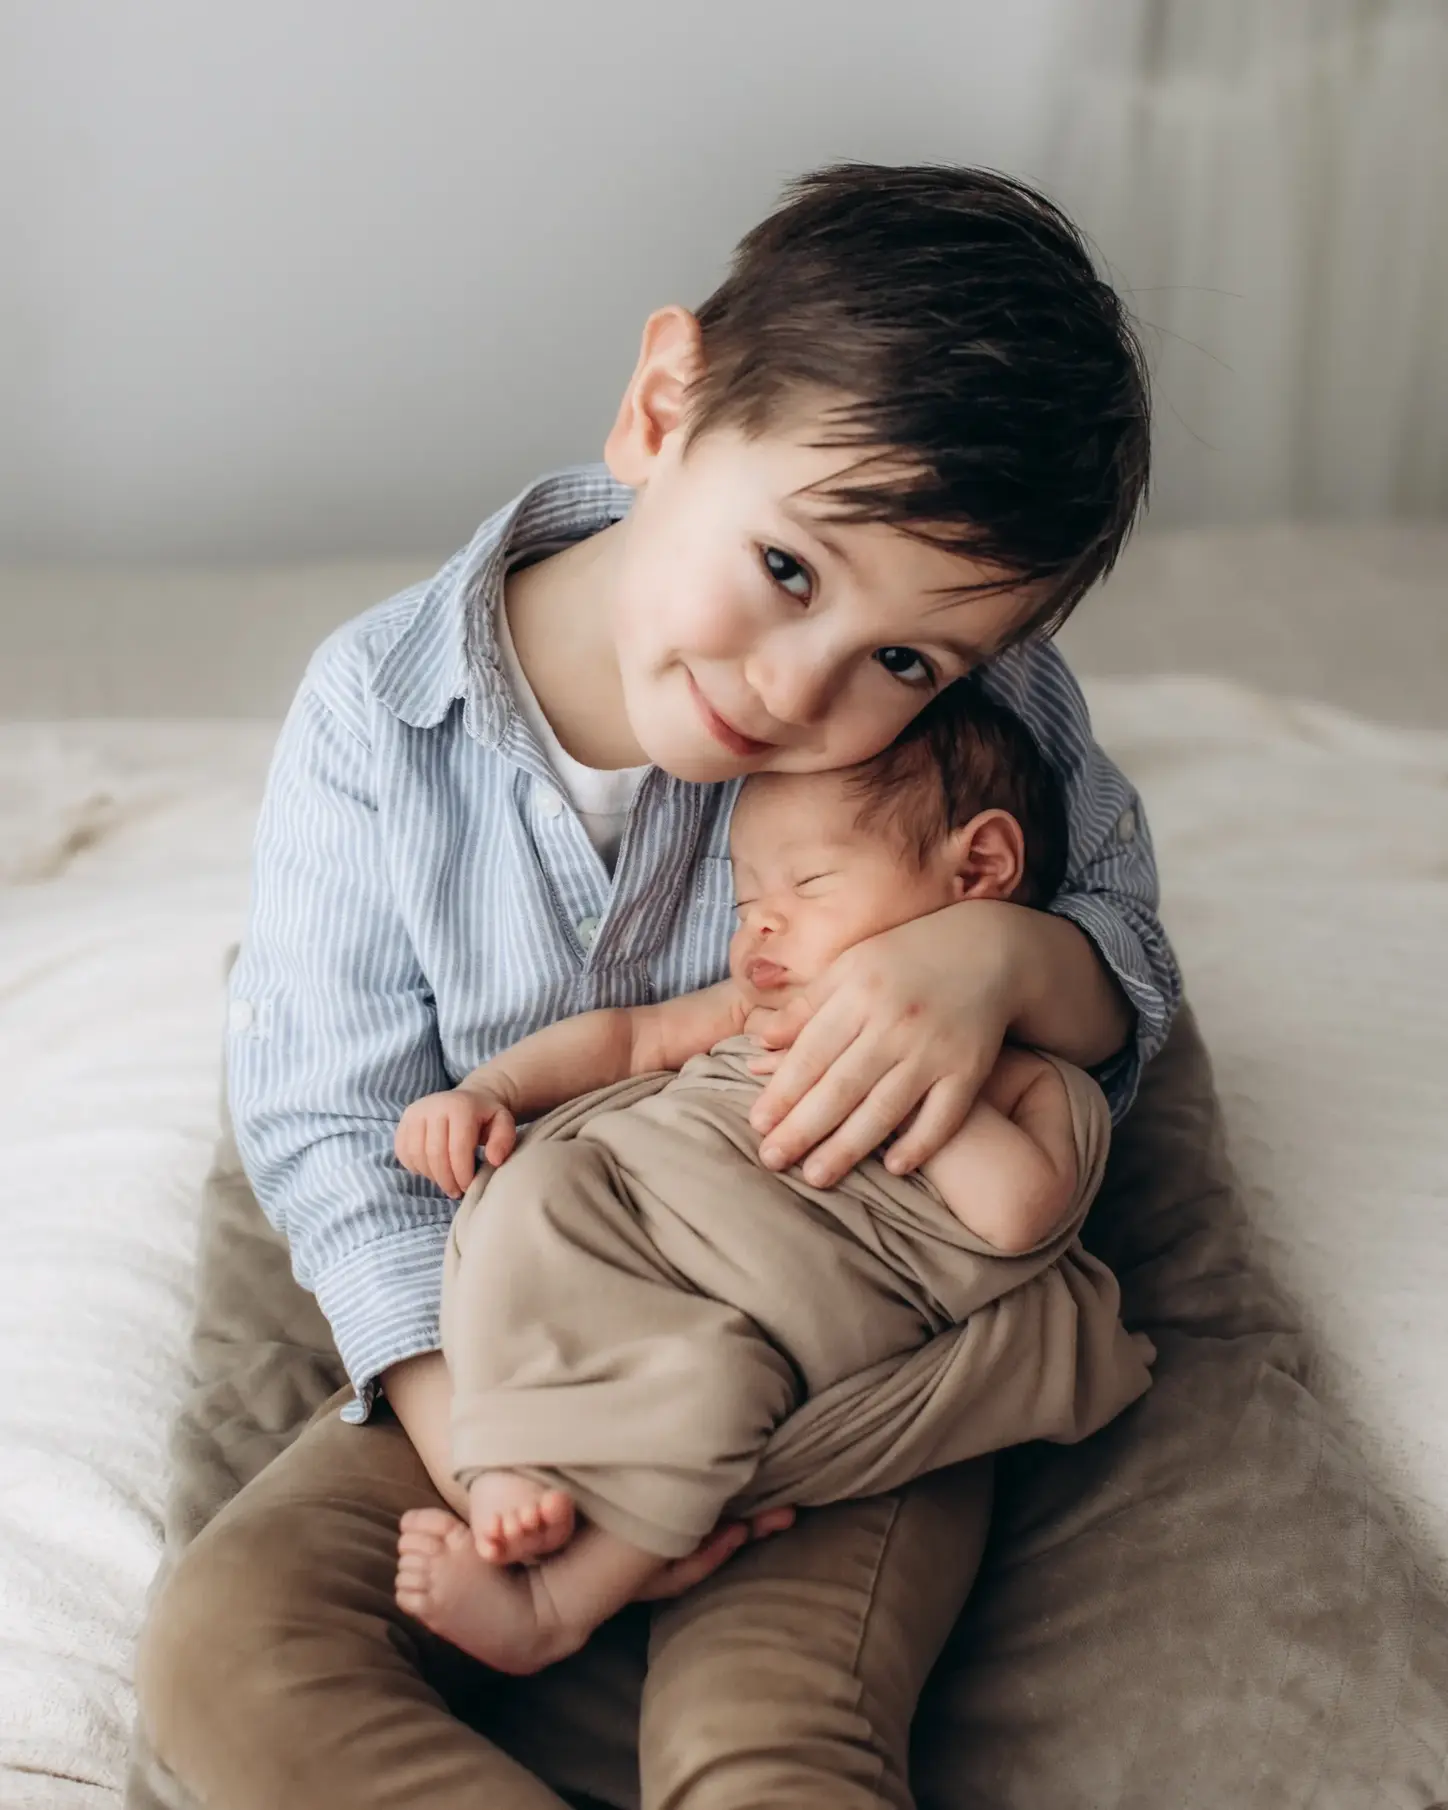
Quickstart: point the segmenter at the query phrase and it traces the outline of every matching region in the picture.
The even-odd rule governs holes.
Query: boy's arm
[[[1118,1122],[1134,1098],[1142,1067],[1162,1046],[1181,1000],[1181,976],[1160,919],[1157,869],[1146,817],[1135,789],[1096,743],[1082,690],[1055,645],[1036,643],[1013,650],[981,671],[984,688],[1022,717],[1050,760],[1064,788],[1070,832],[1068,871],[1061,890],[1044,915],[1012,907],[1005,937],[1016,999],[1009,1029],[1012,1037],[1093,1069]]]
[[[711,988],[642,1007],[604,1009],[561,1020],[525,1038],[468,1075],[458,1086],[460,1091],[501,1100],[517,1120],[531,1119],[565,1102],[632,1076],[678,1067],[743,1028],[745,1005],[733,983],[727,980]]]
[[[1074,1199],[1079,1177],[1070,1106],[1061,1076],[1047,1060],[1024,1051],[1006,1048],[961,1128],[922,1168],[966,1229],[1005,1254],[1021,1254],[1040,1246],[1060,1226]]]
[[[442,1261],[453,1207],[432,1185],[399,1166],[392,1147],[397,1121],[412,1099],[449,1085],[430,991],[395,906],[381,842],[362,683],[346,645],[333,642],[316,656],[283,727],[273,761],[256,838],[251,907],[243,950],[232,974],[227,1057],[231,1109],[240,1152],[264,1212],[287,1239],[297,1280],[316,1295],[365,1413],[385,1367],[437,1346]]]

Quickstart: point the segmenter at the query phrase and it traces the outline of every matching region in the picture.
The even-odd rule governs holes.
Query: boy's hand
[[[431,1180],[451,1198],[461,1198],[476,1174],[476,1150],[483,1144],[487,1161],[495,1168],[507,1159],[516,1144],[515,1116],[501,1098],[483,1089],[458,1088],[425,1097],[406,1109],[395,1136],[395,1155],[404,1167]]]
[[[1021,908],[969,901],[900,925],[848,950],[761,1034],[766,1047],[786,1050],[751,1113],[751,1125],[764,1136],[760,1160],[778,1170],[804,1160],[804,1177],[812,1186],[830,1187],[910,1120],[884,1160],[894,1174],[913,1172],[959,1130],[997,1058],[1016,1011],[1018,997],[1009,922],[999,914]]]

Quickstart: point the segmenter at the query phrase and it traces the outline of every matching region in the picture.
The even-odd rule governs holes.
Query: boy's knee
[[[159,1592],[141,1636],[137,1655],[136,1686],[142,1724],[156,1756],[186,1784],[199,1791],[218,1770],[223,1778],[242,1755],[255,1759],[277,1733],[286,1698],[300,1681],[282,1656],[290,1638],[301,1625],[320,1635],[342,1604],[335,1579],[319,1561],[305,1505],[280,1503],[264,1511],[212,1526],[180,1559]],[[319,1661],[326,1646],[311,1648]]]
[[[252,1644],[252,1626],[269,1613],[267,1567],[246,1561],[261,1558],[245,1528],[237,1528],[239,1539],[204,1540],[184,1554],[159,1591],[141,1636],[136,1659],[136,1687],[142,1724],[159,1759],[184,1774],[181,1759],[207,1740],[210,1724],[234,1713],[237,1706],[225,1700],[235,1672],[237,1651]]]

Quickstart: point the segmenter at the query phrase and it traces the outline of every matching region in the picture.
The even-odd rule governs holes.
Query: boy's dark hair
[[[828,497],[834,519],[888,522],[942,548],[1000,567],[1007,576],[977,589],[1000,591],[1027,581],[1041,593],[1014,638],[1052,632],[1114,563],[1146,498],[1149,472],[1149,390],[1142,349],[1121,298],[1097,275],[1083,235],[1053,203],[1023,183],[988,170],[840,163],[794,181],[781,207],[740,241],[727,278],[698,311],[704,365],[691,393],[690,440],[717,423],[759,435],[812,392],[835,398],[820,445],[859,446],[862,456]]]
[[[1021,904],[1044,907],[1055,897],[1065,877],[1068,857],[1068,822],[1060,781],[1018,715],[989,697],[976,681],[966,678],[944,688],[880,755],[850,771],[847,784],[862,800],[858,821],[864,828],[885,822],[918,863],[946,836],[984,810],[1004,809],[1021,825],[1025,849],[1025,872],[1014,897]]]

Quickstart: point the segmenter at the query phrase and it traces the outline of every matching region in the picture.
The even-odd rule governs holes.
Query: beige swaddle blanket
[[[763,1082],[747,1073],[751,1041],[735,1037],[674,1073],[635,1078],[565,1105],[529,1127],[508,1163],[475,1179],[455,1218],[444,1287],[443,1341],[454,1389],[454,1464],[463,1482],[485,1469],[514,1469],[571,1492],[583,1513],[609,1531],[665,1558],[690,1552],[727,1511],[749,1513],[784,1503],[807,1506],[889,1490],[934,1468],[1032,1439],[1077,1442],[1102,1426],[1149,1388],[1150,1341],[1121,1327],[1116,1279],[1076,1238],[1104,1171],[1110,1121],[1102,1093],[1087,1075],[1061,1062],[1079,1154],[1080,1184],[1069,1214],[1052,1238],[1027,1254],[1007,1257],[970,1234],[923,1176],[894,1177],[872,1156],[830,1191],[763,1169],[747,1114]]]

